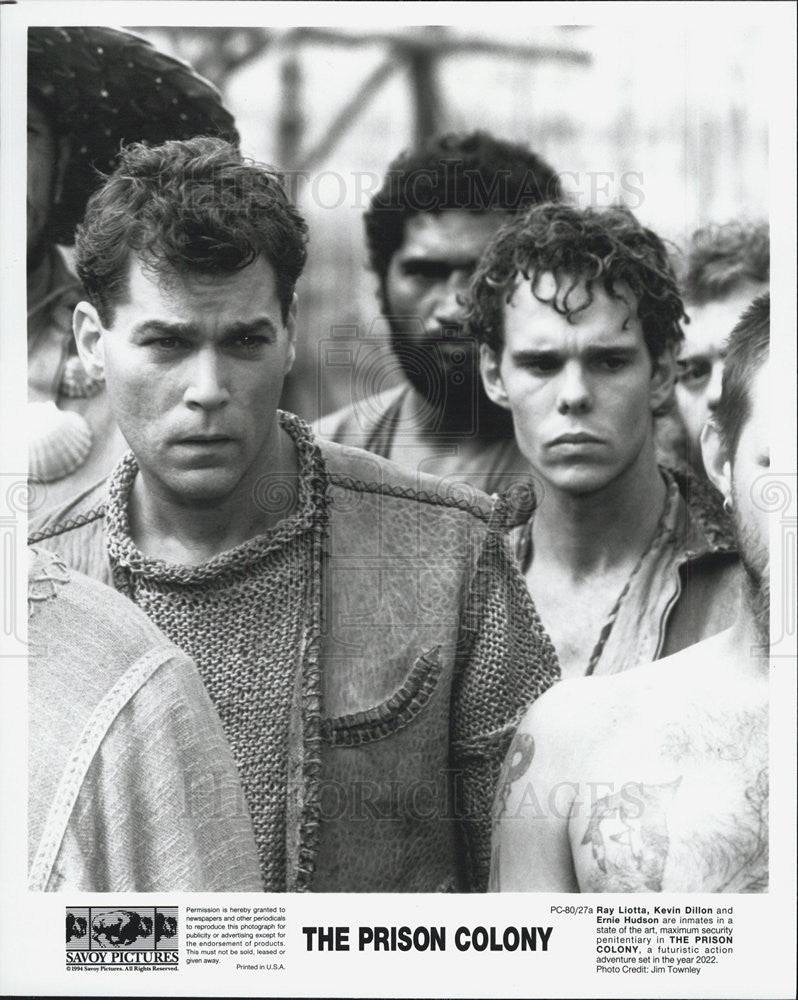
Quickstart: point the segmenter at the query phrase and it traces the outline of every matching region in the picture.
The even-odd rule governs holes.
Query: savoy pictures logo
[[[179,958],[178,907],[104,907],[66,907],[65,945],[67,969],[176,969]]]

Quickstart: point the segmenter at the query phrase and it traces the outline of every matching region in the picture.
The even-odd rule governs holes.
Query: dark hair
[[[210,275],[237,272],[263,255],[274,270],[283,321],[287,319],[295,285],[306,261],[307,225],[288,200],[279,174],[270,168],[243,158],[235,147],[223,139],[200,137],[181,141],[169,141],[153,148],[137,142],[122,149],[118,166],[89,201],[83,223],[77,229],[75,258],[78,274],[104,326],[113,321],[113,309],[127,294],[128,261],[133,253],[159,275],[195,273]]]
[[[656,360],[668,346],[677,344],[683,337],[680,322],[685,313],[664,243],[654,232],[642,226],[627,208],[619,206],[599,210],[591,208],[581,209],[562,204],[539,205],[507,222],[494,237],[482,257],[469,288],[466,322],[476,338],[500,355],[504,337],[504,305],[510,302],[522,278],[530,283],[534,296],[570,319],[593,301],[592,287],[598,280],[608,295],[621,298],[614,286],[623,281],[634,292],[645,341],[651,358]],[[558,285],[552,298],[541,298],[536,289],[536,278],[545,271],[554,273]],[[589,299],[573,310],[568,303],[569,292],[584,279]]]
[[[452,208],[477,213],[499,210],[514,212],[534,204],[563,198],[559,179],[551,167],[524,145],[498,140],[482,130],[468,134],[447,134],[435,137],[421,147],[403,152],[390,164],[381,189],[374,195],[364,217],[365,230],[371,266],[383,286],[391,258],[403,243],[405,222],[408,217],[420,213],[438,213]]]
[[[768,356],[770,339],[770,293],[766,292],[757,297],[745,311],[729,336],[726,346],[726,355],[723,368],[721,397],[713,417],[727,456],[733,460],[743,428],[750,416],[751,405],[750,388],[755,375]]]
[[[721,225],[712,225],[699,229],[693,234],[688,251],[683,280],[685,300],[699,305],[725,297],[746,281],[768,283],[770,274],[769,226],[766,222],[752,223],[736,221]]]

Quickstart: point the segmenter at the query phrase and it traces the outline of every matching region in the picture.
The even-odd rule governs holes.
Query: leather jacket
[[[508,503],[462,486],[448,487],[432,477],[407,471],[375,455],[319,440],[319,474],[326,485],[326,523],[320,567],[320,624],[296,673],[288,752],[287,799],[288,890],[331,891],[465,891],[486,889],[490,858],[490,814],[495,785],[512,733],[528,705],[560,677],[556,657],[509,551],[505,532],[512,517]],[[114,578],[105,525],[106,489],[103,484],[32,524],[32,539],[59,553],[69,565],[111,584]]]

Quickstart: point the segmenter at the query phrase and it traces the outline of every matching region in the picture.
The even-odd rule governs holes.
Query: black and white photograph
[[[796,628],[794,7],[786,4],[286,4],[54,3],[2,5],[2,442],[3,796],[2,992],[159,995],[608,996],[786,996],[795,993],[795,654]],[[35,948],[11,926],[36,914],[41,931]]]

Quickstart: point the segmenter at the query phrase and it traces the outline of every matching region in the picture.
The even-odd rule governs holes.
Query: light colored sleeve
[[[253,832],[237,771],[219,720],[193,663],[176,650],[124,704],[97,748],[80,787],[46,888],[92,891],[262,891]]]

